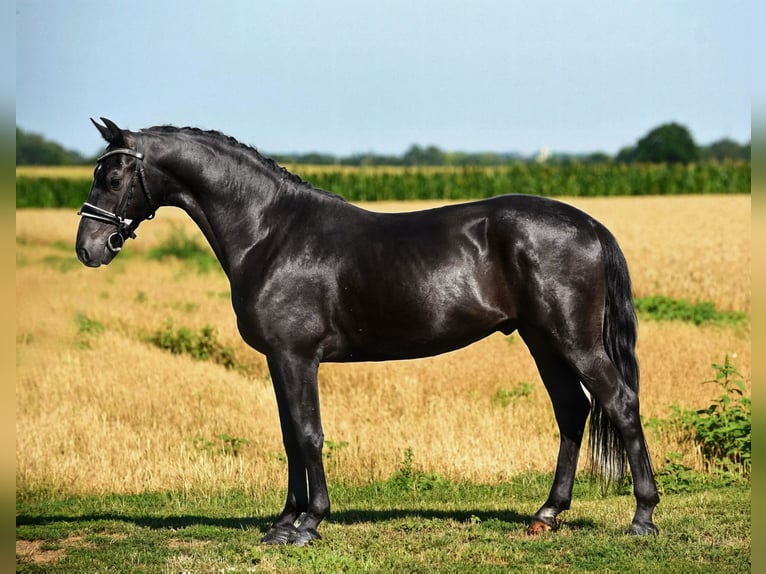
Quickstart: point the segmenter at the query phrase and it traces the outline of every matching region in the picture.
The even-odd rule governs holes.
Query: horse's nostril
[[[77,250],[77,255],[79,260],[83,263],[87,263],[89,260],[89,254],[86,248],[82,247]]]

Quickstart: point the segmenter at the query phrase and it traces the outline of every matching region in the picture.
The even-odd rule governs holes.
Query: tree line
[[[87,157],[75,151],[67,149],[55,142],[48,140],[41,134],[27,132],[16,126],[16,165],[80,165],[92,163],[93,157]]]
[[[664,124],[652,129],[635,143],[622,149],[614,156],[601,152],[582,154],[553,153],[524,156],[518,153],[478,152],[479,153],[446,151],[432,145],[424,146],[413,144],[401,155],[376,154],[372,152],[342,156],[322,153],[266,154],[284,164],[371,166],[498,166],[528,162],[544,163],[550,165],[622,163],[682,163],[737,161],[750,162],[751,143],[741,144],[726,137],[707,145],[697,145],[687,127],[674,122]],[[43,135],[27,132],[16,126],[16,165],[77,165],[92,164],[97,156],[85,156],[47,139]]]

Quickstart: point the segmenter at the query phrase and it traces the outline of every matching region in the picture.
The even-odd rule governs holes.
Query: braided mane
[[[345,201],[341,196],[328,191],[313,187],[310,183],[305,181],[298,175],[291,172],[279,164],[273,159],[262,154],[253,146],[239,142],[238,140],[219,131],[213,130],[204,130],[194,127],[178,127],[170,125],[162,125],[140,130],[149,133],[180,134],[192,134],[202,139],[208,139],[228,147],[244,151],[267,169],[281,178],[292,183],[298,188],[331,196],[340,200]]]

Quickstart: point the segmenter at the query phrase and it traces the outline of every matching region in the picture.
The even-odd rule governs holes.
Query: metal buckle
[[[119,231],[113,233],[108,237],[107,242],[107,247],[111,253],[118,253],[122,248],[124,244],[125,240]]]

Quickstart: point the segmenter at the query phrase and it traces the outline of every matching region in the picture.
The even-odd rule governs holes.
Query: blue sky
[[[165,123],[220,130],[266,152],[401,153],[412,143],[465,151],[514,151],[531,155],[543,146],[561,152],[618,151],[661,123],[676,120],[689,128],[698,144],[728,137],[744,143],[751,138],[751,2],[665,1],[443,1],[393,0],[371,3],[357,1],[209,1],[163,2],[156,0],[16,0],[16,124],[90,155],[104,146],[87,118],[104,116],[131,130]]]

